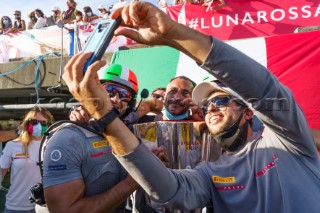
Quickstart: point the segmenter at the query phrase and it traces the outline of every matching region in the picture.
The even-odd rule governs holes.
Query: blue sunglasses
[[[218,108],[225,107],[229,105],[231,101],[234,101],[240,105],[240,106],[247,107],[241,100],[235,98],[235,97],[228,95],[219,95],[221,96],[217,96],[210,99],[205,102],[202,108],[203,109],[203,113],[206,114],[208,113],[208,109],[211,103],[214,107]]]

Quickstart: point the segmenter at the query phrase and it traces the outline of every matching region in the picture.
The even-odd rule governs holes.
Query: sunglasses
[[[39,123],[43,126],[47,126],[50,124],[46,121],[45,121],[34,119],[29,119],[29,121],[28,122],[33,125],[37,125]]]
[[[236,97],[225,95],[221,95],[212,98],[206,101],[203,105],[202,110],[203,108],[203,113],[206,114],[208,113],[208,108],[212,103],[215,108],[219,108],[228,106],[231,101],[235,101],[236,102],[241,106],[247,107],[246,106],[241,100],[234,98]]]
[[[20,16],[20,14],[14,14],[14,16]]]
[[[154,94],[153,93],[152,98],[157,99],[164,99],[164,96],[163,96],[159,94]]]
[[[109,94],[110,98],[115,97],[117,93],[118,94],[120,99],[125,102],[130,102],[133,96],[131,92],[128,90],[122,87],[111,84],[106,84],[102,86]]]

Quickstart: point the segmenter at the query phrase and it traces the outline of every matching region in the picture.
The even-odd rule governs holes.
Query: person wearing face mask
[[[150,45],[167,45],[185,53],[219,81],[213,82],[203,82],[197,85],[192,93],[193,101],[202,105],[208,130],[224,149],[223,154],[214,162],[202,162],[192,169],[175,170],[166,168],[141,141],[134,136],[117,117],[113,117],[99,127],[104,130],[105,139],[111,144],[113,154],[121,164],[145,190],[151,196],[153,204],[174,209],[188,210],[203,207],[212,202],[215,212],[234,212],[238,213],[257,212],[277,212],[281,213],[298,212],[320,212],[320,161],[314,140],[303,112],[290,89],[283,85],[267,68],[233,47],[214,37],[202,33],[174,21],[159,9],[147,2],[134,2],[112,13],[111,18],[122,17],[124,28],[118,28],[114,35],[123,35],[142,43]],[[83,66],[92,53],[80,53],[72,57],[65,68],[63,79],[74,97],[83,105],[97,122],[111,115],[113,110],[108,95],[97,81],[97,70],[106,63],[100,60],[88,68],[83,76]],[[263,129],[254,132],[250,123],[255,113],[263,124]],[[104,107],[97,108],[93,100],[101,100]]]
[[[64,10],[61,15],[62,21],[64,24],[71,23],[72,21],[76,19],[76,14],[75,14],[77,10],[76,9],[77,3],[73,0],[67,0],[67,4],[68,8],[65,12]]]
[[[7,16],[3,16],[1,17],[0,28],[0,36],[1,34],[5,34],[11,31],[9,30],[12,29],[12,23],[11,19]]]
[[[54,13],[49,17],[46,20],[47,26],[51,26],[56,25],[56,24],[60,19],[61,21],[61,11],[59,7],[58,6],[54,6],[51,11]]]
[[[20,127],[21,132],[20,136],[16,139],[7,143],[0,158],[0,163],[2,171],[2,177],[4,177],[9,169],[11,173],[10,178],[10,187],[6,196],[5,213],[12,212],[35,212],[35,204],[29,202],[30,188],[37,183],[41,181],[41,177],[39,167],[37,166],[40,142],[44,133],[53,121],[53,117],[50,112],[42,108],[36,106],[28,112],[24,118]]]
[[[103,5],[100,4],[97,9],[98,9],[98,10],[100,14],[99,18],[100,17],[101,18],[108,18],[110,14],[111,13],[107,10],[106,9]]]
[[[98,16],[92,12],[92,11],[91,7],[87,6],[83,8],[84,13],[83,20],[86,22],[90,23],[95,20],[100,18],[98,17],[100,16]]]
[[[82,25],[85,24],[83,20],[83,13],[80,11],[76,11],[76,18],[75,22],[78,24]]]

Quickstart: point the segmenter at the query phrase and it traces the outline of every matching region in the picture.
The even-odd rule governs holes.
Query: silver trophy
[[[221,150],[220,146],[216,143],[206,129],[206,126],[204,122],[195,122],[159,121],[157,122],[153,122],[134,125],[134,132],[136,136],[140,138],[145,145],[151,149],[154,147],[159,147],[163,146],[168,159],[169,168],[176,169],[193,169],[200,161],[215,161],[220,156]],[[192,210],[192,211],[171,210],[165,209],[164,212],[185,213],[197,213],[201,212],[201,209]]]

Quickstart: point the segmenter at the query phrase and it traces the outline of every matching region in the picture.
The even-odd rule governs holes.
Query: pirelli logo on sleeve
[[[227,184],[231,183],[235,183],[236,181],[235,177],[224,177],[216,176],[212,176],[212,180],[214,183]]]
[[[107,141],[103,140],[104,141],[97,141],[92,143],[94,149],[100,148],[103,147],[109,146],[109,143]]]

